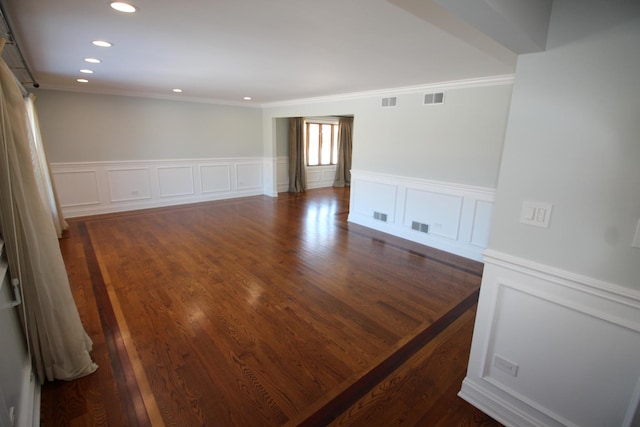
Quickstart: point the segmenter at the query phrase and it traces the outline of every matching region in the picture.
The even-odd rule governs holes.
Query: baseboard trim
[[[356,224],[392,235],[450,253],[466,258],[481,262],[483,261],[482,252],[482,248],[464,244],[435,236],[426,236],[421,233],[418,233],[405,227],[373,220],[368,217],[350,213],[347,221]]]
[[[490,392],[485,388],[479,387],[467,378],[465,378],[458,396],[480,410],[506,426],[531,427],[541,427],[540,422],[519,409],[497,395]]]
[[[95,162],[52,163],[51,169],[62,208],[65,217],[76,217],[178,205],[259,195],[277,196],[273,175],[276,167],[274,159],[252,157],[243,158],[213,158]]]
[[[487,246],[495,194],[495,189],[469,185],[411,177],[385,174],[359,170],[351,170],[351,197],[348,221],[370,228],[477,261],[482,261],[482,252]],[[376,215],[383,215],[384,220],[377,220]]]

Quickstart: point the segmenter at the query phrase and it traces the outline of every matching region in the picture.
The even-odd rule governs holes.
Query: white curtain
[[[49,165],[41,136],[37,114],[34,103],[35,98],[33,94],[29,94],[25,99],[28,123],[28,133],[35,179],[44,204],[50,210],[54,227],[58,237],[62,237],[62,232],[68,228],[68,225],[64,219],[55,189],[52,178]]]
[[[71,291],[50,210],[38,187],[31,150],[27,115],[22,93],[12,73],[4,61],[0,58],[0,222],[9,260],[12,279],[19,279],[23,298],[22,312],[28,345],[37,376],[40,381],[59,379],[69,380],[92,373],[97,368],[90,356],[92,344],[82,325]],[[0,52],[4,44],[4,40],[0,40]]]

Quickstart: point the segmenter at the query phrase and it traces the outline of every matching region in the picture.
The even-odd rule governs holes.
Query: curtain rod
[[[0,34],[0,36],[6,40],[6,44],[12,45],[15,49],[18,55],[23,68],[27,73],[34,88],[38,88],[39,86],[29,67],[17,42],[12,29],[10,25],[2,2],[0,0],[0,18],[6,32],[5,34]],[[27,96],[28,92],[21,81],[17,77],[13,71],[13,73],[15,78],[24,95]]]

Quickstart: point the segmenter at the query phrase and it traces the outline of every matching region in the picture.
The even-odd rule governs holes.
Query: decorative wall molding
[[[636,362],[640,350],[640,292],[491,250],[486,250],[484,272],[468,371],[459,395],[506,425],[529,426],[592,426],[611,425],[630,426],[640,414],[640,365]],[[508,372],[496,362],[496,355],[515,366],[516,374]]]
[[[338,95],[284,101],[280,102],[266,103],[262,105],[263,108],[284,107],[298,105],[312,104],[328,102],[337,102],[370,98],[381,97],[411,93],[470,88],[509,84],[513,84],[515,77],[512,73],[508,75],[502,75],[453,81],[449,81],[430,84],[402,87],[391,88],[361,92],[350,93]]]
[[[465,257],[477,260],[482,260],[482,251],[487,245],[495,193],[495,189],[407,177],[352,170],[351,195],[349,221]],[[428,225],[428,232],[413,229],[414,223]],[[376,213],[385,214],[386,222],[376,219]]]
[[[335,177],[336,165],[330,165],[328,166],[315,166],[306,168],[306,173],[307,189],[314,189],[334,186],[333,184]],[[287,192],[289,187],[288,164],[288,157],[277,157],[277,192]]]
[[[72,217],[108,213],[239,197],[266,194],[264,177],[265,159],[253,158],[220,158],[130,161],[55,163],[51,164],[51,170],[63,211],[66,217]]]

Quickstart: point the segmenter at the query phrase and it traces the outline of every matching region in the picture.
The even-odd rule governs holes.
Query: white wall
[[[0,425],[12,425],[22,427],[31,427],[39,422],[40,396],[40,388],[32,372],[31,361],[26,346],[26,342],[20,322],[18,308],[13,308],[15,297],[13,291],[5,257],[3,243],[0,239],[0,298],[0,420]]]
[[[518,61],[516,80],[498,190],[494,231],[491,237],[491,248],[553,266],[640,290],[640,249],[630,247],[640,216],[640,145],[638,137],[640,133],[640,23],[638,2],[582,2],[560,1],[554,5],[548,52],[521,56]],[[554,205],[549,230],[526,226],[518,222],[523,200],[548,202]]]
[[[262,158],[262,111],[258,108],[241,107],[134,97],[39,90],[36,101],[41,130],[64,214],[69,217],[255,195],[265,193],[265,183],[270,184],[271,163]]]
[[[377,94],[364,94],[267,106],[264,111],[265,154],[273,152],[279,143],[277,128],[280,118],[302,116],[354,115],[352,180],[349,221],[474,259],[479,259],[487,241],[493,203],[512,87],[510,77],[470,82],[456,82],[435,86],[384,91]],[[445,103],[441,105],[423,105],[424,93],[445,91]],[[412,221],[427,221],[431,227],[429,234],[412,230]],[[397,107],[381,109],[381,97],[397,96]],[[332,171],[317,171],[319,181],[324,176],[331,183]],[[285,177],[285,165],[279,162],[278,183]],[[376,210],[387,214],[387,221],[374,220]]]
[[[496,187],[512,87],[510,78],[506,78],[488,86],[484,81],[467,84],[453,82],[448,85],[385,92],[378,96],[349,97],[288,104],[267,106],[264,111],[264,134],[266,151],[270,153],[275,143],[272,130],[274,117],[354,115],[353,154],[353,169],[492,188]],[[441,105],[422,105],[423,94],[434,91],[445,91],[445,103]],[[380,108],[382,96],[397,96],[397,108]]]
[[[239,107],[124,96],[102,95],[45,90],[38,90],[36,102],[44,142],[50,161],[54,163],[102,161],[184,159],[194,158],[243,157],[262,156],[262,114],[259,108]]]
[[[640,215],[640,145],[637,140],[640,133],[640,6],[639,2],[554,0],[547,51],[519,57],[493,219],[467,376],[460,395],[507,425],[598,426],[637,426],[640,413],[640,248],[631,247]],[[547,202],[553,205],[548,229],[519,223],[523,201]]]

